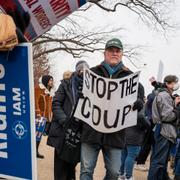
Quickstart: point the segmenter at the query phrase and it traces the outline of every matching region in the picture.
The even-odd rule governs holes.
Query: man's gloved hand
[[[84,98],[84,95],[81,90],[80,92],[79,90],[78,95],[79,98]]]
[[[84,98],[84,96],[82,92],[83,87],[83,83],[81,83],[78,88],[78,97],[80,98]]]
[[[134,103],[132,107],[132,109],[133,111],[138,110],[138,112],[142,110],[143,108],[143,104],[142,100],[138,99],[134,102]]]

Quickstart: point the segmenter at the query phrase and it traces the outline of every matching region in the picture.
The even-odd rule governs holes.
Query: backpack
[[[12,49],[18,44],[18,40],[16,32],[16,26],[12,17],[6,14],[2,13],[0,13],[0,51],[7,51]]]
[[[142,130],[148,130],[151,126],[151,125],[147,117],[146,115],[145,117],[144,109],[142,109],[139,113],[138,111],[137,120],[137,127]]]

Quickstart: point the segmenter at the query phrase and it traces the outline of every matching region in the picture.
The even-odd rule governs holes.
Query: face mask
[[[177,91],[179,89],[180,85],[177,83],[176,83],[173,88],[173,91]]]

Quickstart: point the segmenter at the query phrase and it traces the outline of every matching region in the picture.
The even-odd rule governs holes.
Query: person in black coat
[[[93,174],[99,152],[102,150],[106,171],[105,180],[117,180],[119,176],[119,171],[121,163],[120,160],[121,152],[125,145],[125,130],[120,131],[112,133],[102,133],[97,131],[87,124],[83,122],[81,140],[82,144],[81,145],[81,165],[80,180],[93,180]],[[132,71],[125,67],[122,61],[123,51],[123,47],[121,42],[118,38],[114,38],[109,40],[106,44],[104,55],[105,60],[99,65],[90,69],[98,75],[107,78],[117,79],[118,78],[122,78],[132,74]],[[143,105],[140,99],[135,102],[132,102],[133,110],[141,109]],[[141,92],[139,89],[138,93],[141,94]]]
[[[125,130],[126,139],[125,144],[126,144],[125,147],[122,152],[121,160],[120,175],[120,179],[133,179],[133,170],[135,162],[136,159],[140,151],[142,146],[145,139],[145,135],[146,131],[150,128],[150,125],[145,118],[145,108],[142,109],[142,110],[138,112],[137,121],[137,125],[127,128]],[[142,101],[144,100],[142,99],[141,99]]]
[[[136,170],[140,170],[145,171],[149,169],[145,166],[145,163],[151,150],[151,146],[153,146],[154,142],[154,135],[153,131],[154,125],[152,119],[152,107],[153,101],[156,95],[156,93],[154,89],[147,97],[147,101],[145,105],[145,114],[150,125],[146,132],[145,137],[145,139],[143,145],[139,154],[136,160],[137,161],[137,165],[135,167]]]
[[[75,171],[76,163],[70,163],[65,161],[60,157],[63,144],[64,140],[65,133],[64,128],[67,122],[71,118],[71,114],[74,109],[82,90],[83,78],[82,74],[83,68],[84,65],[88,66],[86,62],[84,61],[79,61],[76,65],[76,72],[75,72],[71,75],[70,79],[64,79],[62,80],[60,85],[54,96],[52,105],[53,119],[52,117],[51,127],[49,133],[47,144],[55,148],[54,159],[54,180],[75,180]]]

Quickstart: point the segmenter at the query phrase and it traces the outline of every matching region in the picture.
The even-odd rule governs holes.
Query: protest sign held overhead
[[[109,79],[101,77],[89,70],[89,69],[85,68],[84,75],[83,85],[83,89],[84,99],[80,99],[77,106],[75,114],[76,118],[80,119],[88,124],[96,130],[100,132],[107,133],[112,133],[131,126],[136,125],[137,121],[137,111],[132,111],[132,105],[137,99],[138,86],[139,76],[140,72],[134,73],[130,75],[123,78],[117,79]]]
[[[8,12],[9,10],[14,11],[13,15],[15,15],[17,10],[18,12],[18,16],[20,16],[19,19],[23,18],[24,11],[25,12],[27,12],[30,16],[30,23],[26,30],[25,35],[29,40],[33,40],[47,31],[51,28],[61,20],[76,10],[81,6],[86,3],[86,0],[22,0],[1,0],[0,3],[0,10],[2,10]]]

